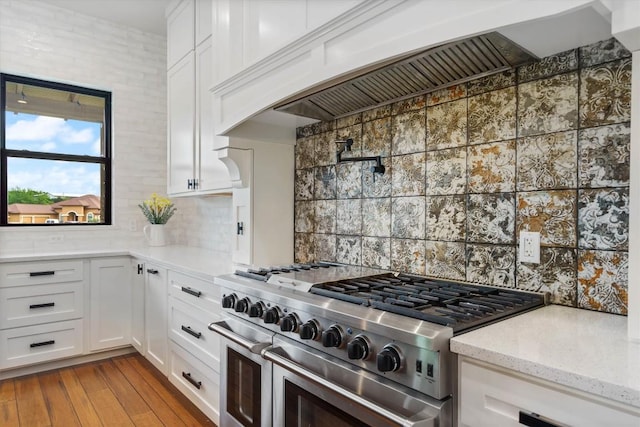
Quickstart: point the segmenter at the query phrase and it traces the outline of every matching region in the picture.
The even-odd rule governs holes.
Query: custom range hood
[[[446,87],[520,66],[538,58],[497,32],[493,32],[453,42],[429,49],[399,60],[346,76],[321,88],[315,88],[275,106],[274,110],[324,121],[341,117],[361,111]]]

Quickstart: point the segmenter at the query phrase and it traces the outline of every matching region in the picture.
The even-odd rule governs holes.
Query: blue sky
[[[97,156],[101,155],[100,124],[52,117],[6,112],[6,147],[11,149]],[[56,195],[77,196],[85,194],[100,195],[100,166],[93,164],[24,159],[9,159],[8,168],[8,189],[19,187],[43,191]]]

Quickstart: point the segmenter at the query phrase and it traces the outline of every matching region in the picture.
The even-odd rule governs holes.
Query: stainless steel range
[[[222,288],[222,305],[227,318],[208,327],[223,337],[221,393],[221,426],[227,426],[408,426],[451,426],[454,418],[455,358],[449,353],[449,340],[454,335],[544,305],[545,296],[506,289],[328,263],[319,263],[258,270],[241,271],[215,279]]]

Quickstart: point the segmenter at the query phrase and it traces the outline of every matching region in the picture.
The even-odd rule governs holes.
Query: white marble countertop
[[[640,408],[640,343],[629,341],[627,337],[627,317],[560,306],[551,305],[454,337],[450,344],[452,352],[577,389]]]

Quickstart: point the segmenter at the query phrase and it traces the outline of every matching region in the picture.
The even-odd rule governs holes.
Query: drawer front
[[[171,296],[169,310],[169,337],[174,341],[205,362],[217,372],[219,372],[220,360],[220,340],[219,335],[211,331],[207,327],[209,323],[220,320],[218,316],[212,314],[193,307]]]
[[[205,281],[180,273],[169,271],[169,293],[176,298],[188,303],[196,306],[204,310],[215,314],[221,312],[220,303],[220,294],[219,287],[212,282]]]
[[[79,281],[83,279],[83,262],[74,260],[72,261],[46,261],[15,263],[0,264],[0,287],[9,287],[25,285],[72,282],[73,281]]]
[[[0,329],[34,325],[44,323],[81,318],[83,314],[83,282],[73,282],[75,283],[54,284],[0,288]]]
[[[31,326],[0,331],[0,369],[10,368],[48,361],[81,354],[83,350],[82,336],[83,338],[82,320],[67,321],[35,326]]]
[[[204,413],[217,425],[219,422],[219,407],[220,379],[219,374],[175,343],[170,343],[170,371],[169,378],[172,383],[184,394]]]

